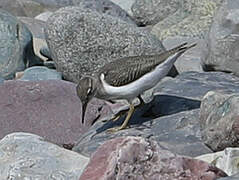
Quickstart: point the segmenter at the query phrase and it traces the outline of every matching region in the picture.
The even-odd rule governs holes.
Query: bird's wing
[[[182,52],[184,52],[188,49],[196,45],[197,44],[191,45],[193,46],[185,47],[186,43],[182,44],[177,47],[170,50],[157,55],[147,55],[139,56],[125,57],[111,62],[107,64],[102,68],[100,69],[99,73],[101,74],[103,73],[105,78],[104,78],[106,82],[110,85],[118,87],[119,86],[127,85],[133,81],[138,79],[147,73],[151,71],[158,65],[166,60],[170,56],[178,52],[184,53]]]

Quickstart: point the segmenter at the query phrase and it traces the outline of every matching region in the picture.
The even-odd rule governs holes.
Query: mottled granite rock
[[[6,136],[0,140],[0,155],[1,153],[0,162],[0,179],[4,180],[9,179],[17,179],[21,180],[26,179],[39,179],[50,180],[54,179],[69,180],[77,180],[88,163],[89,159],[88,158],[76,153],[59,147],[46,141],[41,137],[33,134],[20,132],[18,133],[13,133]]]
[[[77,82],[80,76],[87,74],[91,74],[104,65],[104,64],[121,57],[145,54],[159,53],[165,50],[160,41],[148,32],[141,30],[133,25],[114,17],[96,12],[89,9],[83,9],[79,7],[67,7],[59,10],[52,15],[47,22],[46,35],[47,42],[58,71],[63,73],[63,75],[66,79]]]
[[[21,71],[25,69],[25,64],[24,62],[26,61],[27,57],[32,51],[32,37],[31,33],[24,24],[20,22],[17,18],[5,11],[0,9],[0,75],[5,79],[12,79],[17,71]]]
[[[30,68],[29,68],[24,71],[24,75],[20,78],[20,80],[27,81],[31,81],[48,80],[60,80],[62,79],[62,75],[61,73],[56,71],[57,70],[48,69],[47,67],[41,66],[34,66]]]
[[[139,180],[143,179],[152,180],[163,180],[167,179],[174,180],[193,180],[197,179],[206,180],[213,180],[217,178],[227,176],[223,171],[205,162],[187,157],[180,156],[172,153],[164,149],[157,145],[156,141],[152,141],[139,137],[120,137],[106,142],[100,147],[97,150],[93,155],[89,163],[80,178],[80,180],[111,179],[135,179]]]
[[[0,138],[12,132],[20,131],[29,132],[42,136],[47,140],[61,145],[66,144],[74,144],[78,137],[87,130],[92,122],[88,121],[83,127],[81,123],[81,103],[76,94],[76,84],[61,80],[29,81],[6,81],[0,85]],[[96,103],[100,101],[95,100],[90,103],[90,107],[91,119],[96,119],[99,115],[99,108],[102,107],[102,103]]]
[[[214,70],[218,71],[231,72],[239,77],[239,66],[238,57],[239,51],[237,47],[239,46],[239,28],[238,30],[239,22],[239,2],[232,0],[227,0],[218,11],[214,19],[214,23],[213,23],[208,37],[206,38],[208,42],[209,55],[203,62],[206,70]]]
[[[239,169],[238,165],[239,157],[239,148],[235,147],[237,148],[227,148],[222,151],[217,152],[208,154],[205,154],[195,158],[201,160],[202,160],[207,162],[215,166],[220,169],[221,169],[230,176],[232,176],[236,174],[239,174]]]
[[[200,116],[200,123],[202,134],[202,138],[206,145],[210,147],[214,151],[222,150],[227,147],[237,147],[239,144],[238,142],[239,136],[239,93],[231,94],[224,93],[220,92],[208,92],[204,97],[200,109],[201,109]]]
[[[152,30],[152,33],[156,35],[159,39],[163,40],[169,37],[179,36],[186,37],[194,37],[202,39],[206,37],[212,23],[214,15],[218,8],[222,4],[223,0],[200,0],[195,1],[189,0],[173,0],[179,3],[172,3],[168,8],[174,10],[172,14],[169,15],[155,25]],[[156,7],[155,5],[154,9],[166,9],[162,6]],[[167,10],[164,12],[167,14]],[[177,8],[176,11],[174,9]],[[138,1],[144,1],[140,0]]]

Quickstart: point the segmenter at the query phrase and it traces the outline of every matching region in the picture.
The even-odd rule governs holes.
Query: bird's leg
[[[128,112],[127,116],[124,121],[122,125],[119,127],[111,128],[106,131],[111,132],[116,132],[125,128],[126,128],[127,124],[128,124],[129,120],[131,117],[134,111],[134,105],[132,104],[130,104],[130,108]]]

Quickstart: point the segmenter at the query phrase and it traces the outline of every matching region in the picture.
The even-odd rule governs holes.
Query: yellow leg
[[[127,116],[124,121],[122,125],[118,127],[108,129],[107,131],[110,132],[116,132],[125,128],[126,128],[127,124],[128,124],[129,120],[131,117],[134,111],[134,105],[132,104],[130,104],[130,108],[128,112]]]

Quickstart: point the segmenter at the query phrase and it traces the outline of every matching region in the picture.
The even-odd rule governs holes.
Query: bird
[[[133,104],[133,100],[145,91],[154,87],[160,80],[166,76],[178,58],[186,51],[191,48],[196,46],[196,43],[191,45],[187,46],[187,42],[182,44],[176,47],[157,54],[149,55],[130,56],[117,59],[106,64],[101,68],[92,76],[83,76],[79,81],[76,87],[76,91],[78,96],[81,101],[82,105],[82,123],[84,123],[84,118],[88,102],[94,97],[102,100],[111,101],[123,99],[127,100],[129,104],[129,109],[126,117],[124,121],[121,126],[108,129],[108,131],[112,132],[116,132],[126,128],[129,121],[135,109]]]

